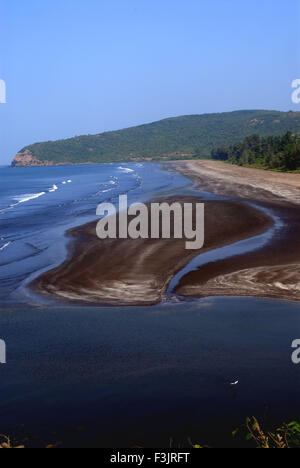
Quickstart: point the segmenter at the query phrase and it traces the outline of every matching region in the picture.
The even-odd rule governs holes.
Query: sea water
[[[291,363],[292,341],[300,336],[300,308],[297,303],[260,299],[236,298],[211,298],[186,302],[169,302],[152,307],[123,307],[43,306],[26,295],[26,283],[31,278],[65,259],[67,243],[64,233],[69,228],[95,219],[96,206],[100,201],[111,200],[126,191],[132,201],[178,193],[188,193],[192,188],[188,180],[157,165],[122,164],[116,165],[15,169],[0,169],[0,293],[0,338],[6,341],[7,364],[0,366],[0,431],[25,442],[27,446],[43,446],[56,443],[69,446],[130,447],[168,447],[171,436],[177,444],[186,445],[189,436],[196,443],[218,446],[244,445],[244,437],[233,443],[231,432],[253,414],[268,425],[299,419],[300,367]],[[238,380],[240,384],[233,388],[230,384]]]
[[[113,164],[32,168],[0,168],[0,303],[2,307],[7,303],[27,301],[25,287],[36,275],[59,264],[65,259],[68,240],[64,233],[69,229],[97,219],[96,210],[98,204],[105,201],[116,202],[119,196],[127,193],[129,202],[144,201],[159,196],[169,195],[178,191],[185,191],[191,184],[188,180],[176,173],[162,170],[161,165],[155,164]]]

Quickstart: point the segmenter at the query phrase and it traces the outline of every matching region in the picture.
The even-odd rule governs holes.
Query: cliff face
[[[38,166],[51,165],[54,163],[48,162],[42,162],[33,156],[31,151],[30,150],[26,150],[22,153],[18,153],[15,157],[12,162],[12,166],[15,167]]]

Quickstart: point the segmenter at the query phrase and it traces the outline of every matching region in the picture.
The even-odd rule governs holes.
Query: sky
[[[28,144],[129,127],[174,116],[251,109],[300,110],[300,105],[291,103],[292,81],[300,77],[300,0],[137,0],[0,0],[0,78],[7,83],[7,104],[0,104],[0,165],[9,164],[16,153]]]

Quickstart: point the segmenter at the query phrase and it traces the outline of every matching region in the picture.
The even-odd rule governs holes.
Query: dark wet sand
[[[174,275],[179,271],[193,258],[200,253],[244,239],[265,231],[272,225],[273,221],[262,213],[240,202],[224,201],[205,201],[205,247],[201,250],[185,250],[185,240],[180,239],[138,240],[125,239],[119,240],[99,240],[96,235],[96,222],[69,231],[68,235],[72,238],[68,259],[59,267],[42,275],[31,286],[40,293],[63,300],[105,305],[151,305],[161,302],[165,297],[168,285]],[[188,202],[203,202],[203,199],[181,197],[175,201]],[[166,199],[170,203],[176,200]]]
[[[212,192],[231,196],[242,199],[258,201],[263,206],[273,209],[276,214],[285,224],[267,245],[256,251],[224,260],[217,261],[203,266],[197,271],[187,274],[181,281],[176,290],[177,294],[187,297],[227,296],[247,296],[264,297],[300,301],[300,175],[275,173],[232,166],[224,163],[209,161],[175,163],[177,170],[191,177],[201,185]]]
[[[166,240],[99,240],[96,236],[95,223],[71,230],[68,234],[72,239],[68,259],[59,267],[43,275],[32,284],[33,288],[41,293],[63,300],[106,305],[151,305],[164,300],[168,286],[173,276],[185,266],[197,255],[216,248],[221,247],[266,231],[272,224],[272,220],[250,206],[244,201],[254,201],[264,207],[271,208],[284,223],[284,228],[280,229],[267,245],[260,249],[252,252],[207,264],[183,277],[176,290],[176,294],[185,297],[226,296],[249,296],[275,298],[300,301],[300,175],[277,173],[239,167],[219,162],[209,161],[184,161],[171,163],[171,167],[190,177],[198,183],[200,188],[218,194],[233,197],[233,201],[209,201],[179,197],[183,201],[205,201],[205,247],[200,251],[189,251],[185,249],[185,241],[176,239]]]

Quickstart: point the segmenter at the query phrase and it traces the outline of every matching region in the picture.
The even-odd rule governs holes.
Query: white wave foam
[[[120,170],[125,173],[132,173],[135,171],[132,169],[120,166],[119,168],[118,166],[118,170]]]
[[[46,192],[41,192],[37,194],[27,194],[21,195],[17,197],[14,197],[13,200],[17,201],[17,204],[19,204],[27,202],[31,200],[36,199],[44,195],[46,195]],[[12,206],[14,206],[13,204]]]
[[[0,214],[6,213],[8,211],[19,205],[38,198],[44,195],[46,195],[46,193],[52,192],[58,189],[59,188],[55,185],[50,189],[46,191],[34,194],[24,194],[17,196],[11,198],[16,202],[1,210],[0,209]]]
[[[70,179],[66,181],[68,182],[66,183],[72,183],[72,180]]]
[[[6,248],[12,243],[10,242],[5,243],[1,248],[0,246],[0,251],[2,251]]]

